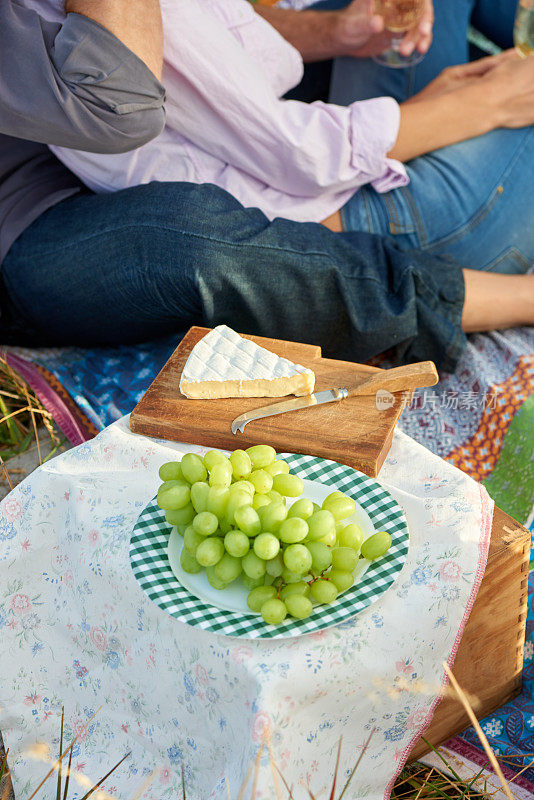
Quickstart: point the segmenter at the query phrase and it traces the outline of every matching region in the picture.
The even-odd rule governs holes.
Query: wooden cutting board
[[[362,396],[309,408],[248,423],[243,434],[233,435],[229,427],[234,418],[247,411],[277,402],[283,398],[240,398],[209,400],[188,400],[179,390],[180,377],[185,363],[193,347],[210,329],[193,326],[189,331],[133,411],[130,422],[131,430],[136,433],[158,438],[233,450],[261,443],[271,444],[276,450],[321,456],[352,466],[372,477],[377,475],[390,449],[394,428],[402,411],[402,393],[395,394],[395,405],[378,410],[375,396]],[[315,391],[340,387],[349,387],[360,378],[378,370],[367,365],[322,358],[320,347],[253,336],[244,336],[280,356],[312,369],[316,376]]]

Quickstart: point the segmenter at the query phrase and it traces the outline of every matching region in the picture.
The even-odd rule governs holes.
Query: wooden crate
[[[470,698],[476,697],[478,701],[473,707],[479,719],[491,714],[520,692],[528,596],[528,575],[530,552],[530,532],[499,509],[495,508],[487,566],[484,577],[460,644],[453,669],[455,676]],[[463,707],[453,695],[447,695],[438,706],[431,724],[423,736],[436,747],[461,732],[470,724]],[[430,750],[421,738],[412,751],[409,761],[414,761]]]

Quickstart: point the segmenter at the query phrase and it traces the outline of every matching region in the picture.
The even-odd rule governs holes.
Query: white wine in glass
[[[401,56],[399,49],[405,33],[416,26],[422,17],[425,6],[425,0],[374,0],[374,7],[375,13],[383,17],[386,30],[394,34],[391,41],[389,49],[373,59],[383,65],[395,68],[402,68],[415,65],[421,61],[424,56],[416,51],[409,56]],[[523,0],[529,3],[530,0]]]
[[[521,56],[526,57],[534,54],[534,0],[520,0],[515,20],[514,33],[514,43],[517,50]]]

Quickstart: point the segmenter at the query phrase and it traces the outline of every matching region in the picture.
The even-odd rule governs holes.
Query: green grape
[[[308,583],[304,581],[300,580],[297,582],[288,584],[282,587],[280,591],[280,598],[285,601],[289,597],[295,595],[308,596],[310,591]]]
[[[277,502],[285,506],[286,504],[286,498],[276,491],[272,489],[265,495],[268,497],[270,502]]]
[[[198,562],[204,567],[215,566],[224,554],[224,544],[221,538],[215,537],[208,537],[203,539],[198,546],[195,555]]]
[[[391,535],[385,531],[381,531],[372,535],[364,541],[361,547],[361,554],[363,558],[370,560],[376,560],[385,554],[389,549],[392,543]]]
[[[310,592],[313,599],[320,604],[328,604],[333,602],[336,598],[338,593],[336,587],[331,581],[320,579],[311,583]]]
[[[198,562],[193,554],[188,551],[185,546],[182,549],[180,556],[180,564],[182,568],[186,573],[191,574],[195,574],[201,571],[202,567]]]
[[[248,477],[252,470],[252,463],[248,454],[243,449],[237,449],[230,454],[230,462],[232,466],[233,477],[238,480]]]
[[[232,525],[224,518],[220,520],[219,521],[219,527],[220,535],[224,536],[227,533],[232,529]]]
[[[282,553],[278,552],[276,556],[266,562],[266,573],[276,578],[282,575],[284,567]]]
[[[181,525],[176,525],[175,528],[179,535],[183,537],[185,533],[185,531],[189,526],[185,524]]]
[[[332,550],[321,541],[313,541],[306,544],[312,556],[312,570],[317,574],[322,572],[330,567],[332,562]]]
[[[227,583],[218,578],[215,572],[215,566],[211,566],[206,568],[206,577],[208,581],[212,587],[218,590],[223,590],[227,587]]]
[[[270,445],[257,445],[247,448],[246,452],[250,457],[253,469],[261,469],[272,463],[276,457],[276,451]]]
[[[264,581],[264,585],[268,586],[273,585],[275,581],[275,577],[265,573],[263,580]]]
[[[224,536],[224,545],[227,552],[232,556],[237,558],[241,558],[246,555],[250,548],[250,541],[247,535],[241,531],[235,530],[231,530]]]
[[[273,477],[269,473],[262,469],[257,469],[252,472],[249,479],[253,485],[256,493],[265,494],[271,490],[273,486]]]
[[[290,544],[285,550],[283,556],[285,566],[291,571],[301,576],[309,572],[312,564],[312,557],[310,552],[306,546],[301,544]]]
[[[309,598],[304,596],[301,594],[295,594],[285,598],[285,603],[288,613],[293,617],[297,619],[304,619],[310,616],[313,610],[313,605]]]
[[[337,537],[335,529],[334,529],[317,541],[319,541],[329,547],[333,547],[336,545]]]
[[[255,494],[252,500],[252,507],[257,511],[262,507],[268,505],[271,501],[269,497],[265,495],[261,494]]]
[[[237,509],[243,506],[246,507],[251,507],[252,499],[250,495],[247,491],[241,489],[229,493],[229,499],[226,511],[226,519],[232,526],[235,522],[235,513]]]
[[[171,510],[177,510],[182,508],[188,504],[190,499],[190,489],[189,484],[182,480],[173,480],[163,483],[159,488],[156,500],[157,504],[161,509],[166,511]]]
[[[315,513],[321,510],[321,506],[314,502],[313,505],[313,513]]]
[[[335,534],[335,521],[333,515],[327,510],[320,510],[315,512],[306,520],[309,528],[308,538],[313,541],[317,541],[331,533]]]
[[[273,489],[284,496],[294,497],[298,497],[304,492],[304,483],[297,475],[280,473],[273,477]]]
[[[272,533],[277,533],[281,524],[287,517],[287,508],[282,504],[275,501],[260,508],[258,513],[260,520],[262,529]]]
[[[215,464],[220,463],[224,463],[228,461],[228,459],[222,452],[213,449],[209,451],[205,454],[203,458],[204,464],[210,472]]]
[[[335,547],[331,552],[331,558],[332,564],[335,569],[350,572],[354,571],[359,559],[358,553],[349,547]]]
[[[242,569],[248,577],[257,579],[265,575],[266,568],[265,561],[259,558],[253,551],[249,551],[242,559]]]
[[[285,566],[282,573],[282,579],[285,584],[292,584],[297,583],[302,581],[303,577],[301,574],[295,573],[290,570]]]
[[[272,534],[273,533],[264,532],[255,537],[253,548],[254,552],[257,556],[265,561],[275,558],[280,549],[280,543],[277,537]]]
[[[247,598],[247,605],[252,611],[258,613],[265,602],[276,597],[276,589],[272,586],[267,586],[263,585],[253,589],[249,594]]]
[[[292,544],[303,541],[306,537],[308,533],[308,527],[307,522],[299,517],[285,519],[281,524],[278,531],[278,534],[282,542]]]
[[[251,578],[247,575],[244,572],[241,576],[241,580],[245,587],[251,590],[258,587],[264,585],[264,575],[257,578]]]
[[[335,586],[340,594],[350,588],[354,583],[354,577],[352,572],[335,568],[334,568],[328,573],[328,577]]]
[[[191,502],[196,512],[200,513],[207,510],[207,506],[210,487],[207,482],[196,482],[191,486],[190,495]]]
[[[287,611],[285,603],[278,599],[274,598],[266,601],[261,607],[261,614],[265,622],[269,624],[276,625],[282,622],[287,617]]]
[[[192,453],[187,453],[182,459],[181,464],[182,472],[185,479],[191,484],[205,481],[207,477],[207,471],[202,458],[196,454]]]
[[[195,556],[198,547],[203,540],[204,542],[204,537],[199,534],[193,527],[194,526],[189,526],[184,533],[184,546],[190,554]]]
[[[220,486],[227,488],[230,486],[232,478],[231,466],[227,466],[223,463],[216,463],[210,472],[209,481],[209,486]]]
[[[185,525],[187,526],[193,519],[195,515],[195,509],[190,503],[189,504],[180,509],[171,511],[171,510],[166,511],[165,514],[166,521],[170,524],[176,526]]]
[[[248,492],[251,498],[255,495],[255,489],[253,485],[250,480],[240,480],[233,483],[230,487],[230,493],[242,490]]]
[[[340,521],[349,517],[356,511],[356,504],[353,499],[339,492],[334,492],[327,496],[322,505],[322,508],[330,511],[333,515],[336,521]]]
[[[220,519],[223,518],[226,512],[229,501],[230,495],[229,491],[223,487],[219,486],[214,486],[209,488],[206,510],[214,514]]]
[[[313,514],[314,510],[313,502],[306,498],[301,498],[290,506],[288,513],[288,518],[297,517],[306,520]]]
[[[250,537],[256,536],[261,530],[261,526],[260,519],[257,512],[253,509],[251,505],[242,505],[235,510],[234,519],[237,527]]]
[[[173,480],[182,480],[184,476],[183,476],[180,461],[174,461],[172,462],[168,462],[162,465],[159,469],[159,477],[163,482],[167,482]]]
[[[196,515],[193,521],[193,527],[201,536],[209,536],[215,533],[219,525],[219,521],[216,515],[208,511],[204,511]]]
[[[359,525],[353,524],[345,525],[338,533],[337,538],[337,545],[344,547],[351,547],[354,551],[359,551],[363,540],[363,532]]]
[[[280,473],[289,474],[289,466],[286,461],[282,460],[275,460],[266,466],[265,469],[273,478],[277,474],[282,474]]]
[[[235,580],[242,573],[241,558],[234,557],[227,553],[225,553],[215,567],[214,572],[217,577],[228,584]]]

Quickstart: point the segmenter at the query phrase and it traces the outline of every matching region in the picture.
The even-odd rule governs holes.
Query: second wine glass
[[[393,35],[388,49],[379,55],[373,57],[377,63],[393,68],[404,68],[413,66],[421,61],[424,55],[414,50],[411,55],[405,56],[400,53],[400,46],[406,33],[418,24],[424,14],[425,0],[374,0],[375,13],[383,17],[386,31],[390,31]]]

